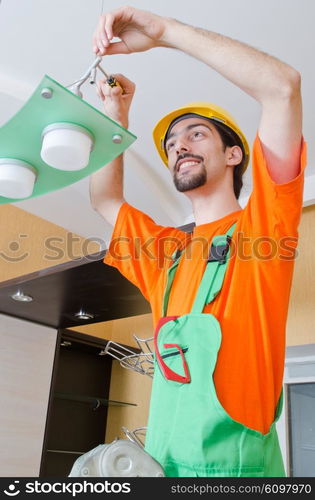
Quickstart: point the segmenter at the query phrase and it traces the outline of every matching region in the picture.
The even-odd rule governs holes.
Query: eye
[[[170,152],[174,147],[175,143],[173,142],[168,142],[166,146],[167,153],[168,152]]]
[[[203,132],[199,131],[194,131],[193,135],[191,136],[195,139],[196,139],[200,138],[204,136]]]

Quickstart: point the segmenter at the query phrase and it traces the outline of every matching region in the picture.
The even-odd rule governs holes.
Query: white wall
[[[300,383],[315,382],[315,344],[304,344],[306,345],[288,346],[286,350],[286,356],[284,380],[284,384],[295,384]],[[285,391],[284,405],[282,414],[277,424],[277,428],[281,450],[283,455],[287,476],[289,473],[289,453],[288,412],[288,404]],[[313,416],[314,422],[315,424],[315,416]]]
[[[0,456],[0,476],[5,477],[17,477],[34,476],[38,477],[39,473],[51,378],[57,333],[54,329],[34,324],[0,314]]]

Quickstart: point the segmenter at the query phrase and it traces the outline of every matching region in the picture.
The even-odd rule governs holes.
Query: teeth
[[[193,161],[189,161],[182,163],[180,166],[180,168],[193,166],[198,165],[199,162]]]

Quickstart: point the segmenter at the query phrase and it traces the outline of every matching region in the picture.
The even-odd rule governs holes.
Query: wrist
[[[122,127],[127,129],[129,125],[128,120],[123,119],[119,117],[112,115],[108,113],[104,112],[105,116],[106,116]]]
[[[104,113],[105,115],[112,120],[124,128],[127,129],[129,125],[129,121],[128,116],[126,117],[121,113],[116,113],[108,112],[105,108]]]
[[[163,33],[160,40],[160,46],[170,48],[179,48],[179,43],[181,36],[181,32],[185,27],[186,25],[174,18],[164,18],[165,26]]]
[[[128,129],[129,123],[129,117],[127,116],[121,115],[117,117],[116,122],[121,126],[126,129]]]

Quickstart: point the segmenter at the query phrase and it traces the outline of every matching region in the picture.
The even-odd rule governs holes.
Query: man
[[[123,7],[101,16],[93,41],[96,55],[125,54],[163,47],[180,50],[208,65],[258,101],[261,106],[261,118],[253,149],[253,191],[246,207],[242,210],[237,200],[242,183],[241,177],[248,163],[249,152],[246,139],[231,116],[220,107],[207,103],[193,103],[172,111],[158,122],[153,133],[155,144],[164,163],[168,166],[177,189],[191,200],[196,224],[192,234],[155,224],[147,215],[129,205],[123,198],[122,156],[93,175],[91,182],[92,206],[114,227],[111,245],[104,262],[112,265],[137,286],[151,304],[155,329],[156,361],[146,442],[146,450],[163,465],[167,476],[282,476],[284,469],[274,424],[281,411],[285,342],[285,330],[299,220],[301,215],[305,150],[301,130],[302,115],[299,73],[293,68],[266,54],[225,36],[183,24],[179,21],[129,7]],[[116,75],[123,89],[99,81],[98,90],[107,115],[128,128],[128,114],[135,86],[122,75]],[[149,250],[138,255],[139,242]],[[112,42],[113,37],[118,37],[120,41]]]

